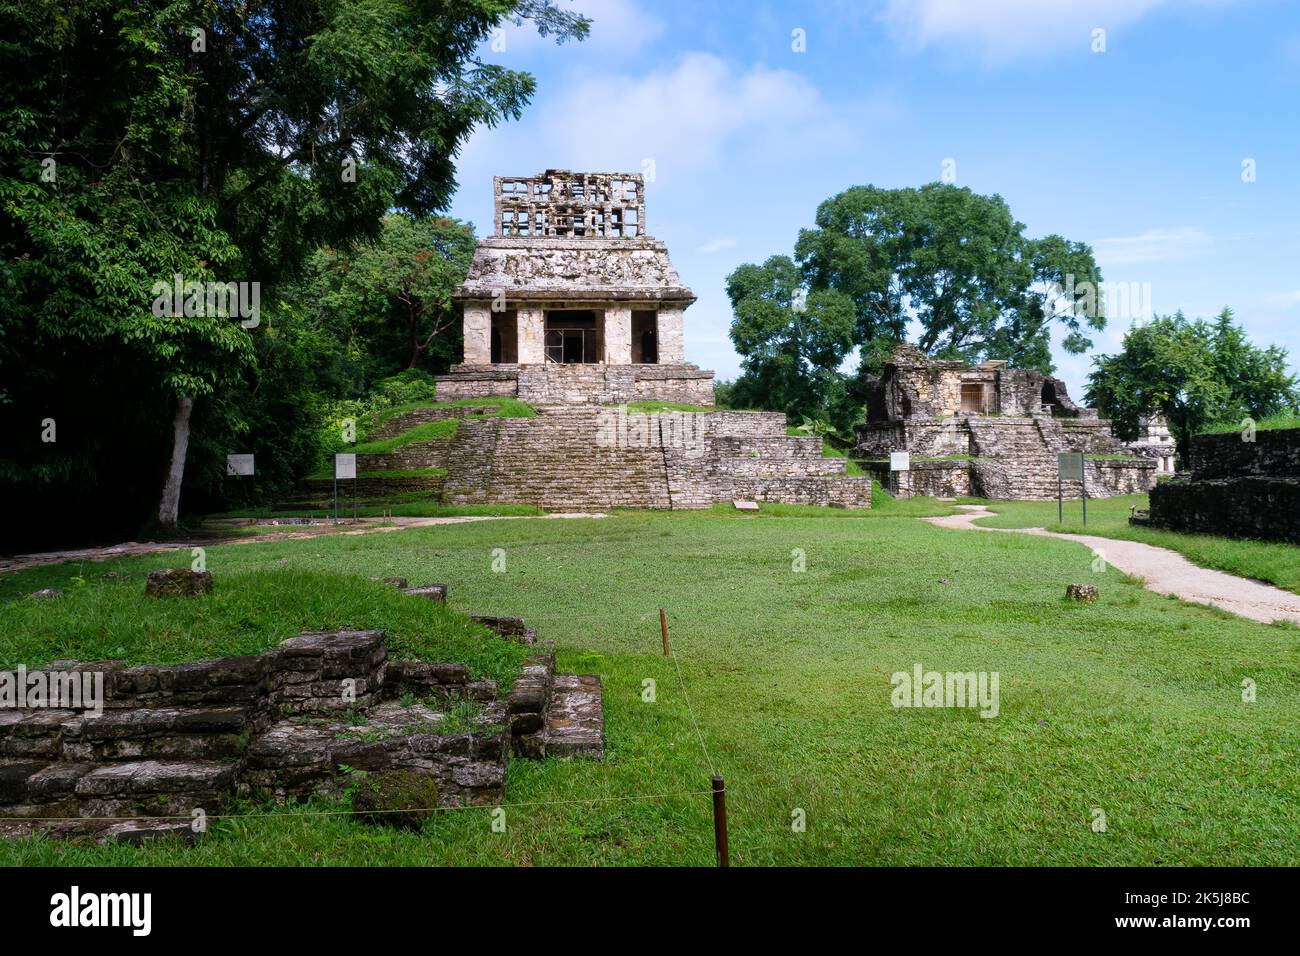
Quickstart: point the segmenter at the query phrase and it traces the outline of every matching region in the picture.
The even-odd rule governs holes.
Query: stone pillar
[[[544,331],[545,327],[544,312],[540,307],[528,306],[520,306],[517,311],[518,321],[518,343],[517,356],[519,364],[541,364],[545,362],[544,343]]]
[[[463,330],[464,346],[463,362],[467,365],[487,365],[491,363],[491,330],[492,324],[489,304],[485,302],[466,302],[464,308]]]
[[[604,360],[607,364],[624,365],[631,365],[632,357],[631,326],[631,307],[624,304],[617,304],[605,308],[603,322]]]
[[[684,311],[681,307],[664,306],[659,308],[657,316],[657,336],[659,364],[681,364],[685,362],[683,329],[684,323]]]

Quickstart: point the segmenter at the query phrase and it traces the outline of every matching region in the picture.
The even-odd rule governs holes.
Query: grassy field
[[[390,627],[406,650],[456,651],[486,674],[510,671],[496,641],[466,647],[455,625],[368,580],[374,574],[448,583],[453,608],[524,616],[560,647],[560,670],[603,675],[608,753],[605,761],[511,761],[505,833],[493,833],[486,809],[446,811],[415,835],[368,827],[317,804],[272,817],[262,805],[218,822],[199,846],[99,847],[40,841],[0,845],[0,861],[13,864],[712,864],[709,763],[727,778],[733,864],[1296,864],[1300,857],[1300,630],[1256,624],[1152,594],[1110,570],[1095,574],[1089,550],[1065,541],[940,530],[915,519],[935,502],[885,502],[874,512],[772,508],[755,517],[720,509],[699,513],[624,513],[592,520],[482,522],[353,537],[210,548],[206,557],[218,588],[211,598],[163,607],[140,597],[146,568],[188,562],[189,555],[38,569],[0,578],[0,661],[38,663],[55,655],[167,660],[264,646],[298,629],[346,624]],[[890,676],[920,663],[926,670],[998,672],[1001,712],[989,720],[968,709],[894,709]],[[1102,599],[1089,607],[1063,601],[1066,583],[1096,582]],[[675,659],[661,657],[658,607],[667,607]],[[65,601],[40,604],[22,596],[44,585],[69,589]],[[1257,703],[1242,703],[1241,681],[1248,676],[1259,686]],[[490,570],[495,548],[507,552],[505,573]],[[791,829],[796,809],[806,814],[806,832]],[[125,581],[100,578],[108,568],[133,575]],[[1098,807],[1106,814],[1106,832],[1092,829]],[[710,758],[694,728],[686,690]]]
[[[979,524],[1006,528],[1039,527],[1071,533],[1084,533],[1142,542],[1178,551],[1195,564],[1270,583],[1300,594],[1300,547],[1283,543],[1232,539],[1208,535],[1189,534],[1130,525],[1128,519],[1132,508],[1147,508],[1147,495],[1141,494],[1088,501],[1088,526],[1082,524],[1082,507],[1079,501],[1065,502],[1065,522],[1058,524],[1057,502],[979,501],[997,513],[996,517],[982,520]],[[979,499],[961,499],[969,503]]]

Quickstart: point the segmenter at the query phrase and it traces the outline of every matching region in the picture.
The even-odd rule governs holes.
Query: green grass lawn
[[[940,530],[915,519],[936,502],[884,502],[872,512],[770,508],[755,517],[723,508],[703,512],[627,513],[592,520],[484,522],[361,536],[209,548],[216,594],[193,602],[150,604],[142,596],[144,570],[190,556],[44,568],[0,577],[0,661],[36,663],[54,656],[173,660],[265,646],[301,628],[342,625],[390,627],[403,649],[466,654],[481,672],[504,672],[512,662],[464,644],[454,616],[391,593],[369,576],[404,574],[414,583],[447,582],[452,608],[524,616],[559,646],[561,671],[601,674],[605,685],[607,756],[604,761],[511,761],[506,832],[494,833],[486,809],[445,811],[417,835],[373,828],[342,816],[256,806],[218,822],[198,846],[99,847],[39,841],[0,845],[0,862],[27,864],[713,864],[706,761],[676,672],[679,666],[713,764],[726,778],[733,864],[1295,864],[1300,849],[1300,629],[1256,624],[1152,594],[1112,570],[1094,574],[1088,549],[1061,540]],[[983,720],[973,710],[892,708],[890,676],[919,664],[938,671],[996,671],[1000,676],[1000,714]],[[1098,583],[1102,599],[1091,607],[1062,600],[1067,582]],[[675,662],[661,655],[658,613],[667,607]],[[45,585],[70,590],[65,601],[40,603],[22,596]],[[1259,686],[1257,703],[1242,703],[1241,681],[1249,676]],[[1094,807],[1105,811],[1107,831],[1093,832]],[[506,571],[491,571],[496,548],[506,551]],[[795,810],[806,813],[806,833],[790,827]],[[108,568],[133,574],[126,581],[100,578]]]
[[[1254,424],[1257,431],[1300,428],[1300,416],[1292,413],[1282,413],[1263,418]],[[1241,421],[1235,422],[1229,421],[1211,424],[1201,430],[1201,434],[1213,434],[1230,433],[1242,431],[1244,426]]]
[[[1057,502],[997,501],[979,501],[997,513],[996,517],[982,520],[979,524],[1005,528],[1039,527],[1071,533],[1084,533],[1142,542],[1178,551],[1195,564],[1270,583],[1300,594],[1300,548],[1286,543],[1235,539],[1178,532],[1130,525],[1127,521],[1133,507],[1144,509],[1148,506],[1147,494],[1089,500],[1087,527],[1083,526],[1081,501],[1069,501],[1064,504],[1065,522],[1059,525]],[[961,499],[973,503],[979,499]]]

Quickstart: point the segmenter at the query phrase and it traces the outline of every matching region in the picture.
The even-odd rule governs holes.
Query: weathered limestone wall
[[[1256,431],[1254,443],[1245,441],[1239,433],[1195,436],[1191,441],[1190,456],[1192,467],[1191,477],[1181,476],[1161,482],[1150,492],[1149,525],[1181,531],[1300,543],[1300,429]]]
[[[1216,478],[1206,479],[1178,477],[1160,482],[1150,493],[1149,525],[1184,532],[1289,542],[1300,545],[1300,477],[1286,478],[1248,475],[1236,478]]]
[[[530,419],[489,419],[463,422],[448,459],[445,498],[457,502],[523,502],[550,508],[585,510],[614,507],[679,508],[701,507],[736,499],[870,507],[870,480],[844,477],[845,460],[821,457],[821,439],[785,436],[785,416],[778,413],[701,413],[627,414],[621,409],[575,406],[542,408],[540,416]]]
[[[1190,443],[1190,463],[1193,476],[1197,479],[1233,478],[1250,475],[1283,478],[1300,476],[1300,429],[1256,430],[1253,442],[1244,441],[1240,432],[1194,436]]]
[[[668,401],[699,405],[712,405],[714,400],[713,373],[688,364],[657,364],[651,365],[538,363],[531,365],[454,366],[450,373],[437,378],[438,397],[442,401],[507,395],[534,404],[615,404],[646,400]]]
[[[896,495],[974,496],[996,499],[1048,500],[1057,497],[1058,452],[1079,451],[1089,456],[1126,455],[1118,459],[1085,458],[1089,497],[1107,497],[1146,491],[1155,483],[1156,461],[1126,453],[1127,447],[1113,438],[1106,423],[1097,419],[1036,417],[968,416],[938,420],[915,419],[859,425],[854,456],[867,459],[874,474]],[[887,455],[894,451],[910,451],[913,473],[888,473]],[[1068,482],[1063,486],[1066,497],[1081,495],[1080,483]],[[933,462],[923,459],[955,457],[969,460]]]

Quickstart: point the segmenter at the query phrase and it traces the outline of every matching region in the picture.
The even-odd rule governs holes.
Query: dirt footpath
[[[284,531],[272,531],[262,534],[233,536],[216,533],[198,536],[191,539],[163,542],[128,542],[113,546],[26,554],[0,558],[0,573],[68,561],[103,561],[121,557],[230,544],[244,544],[313,538],[325,535],[357,535],[398,531],[413,528],[484,521],[521,520],[541,520],[607,517],[602,513],[554,513],[542,515],[414,517],[375,518],[341,522],[337,525],[327,521],[317,525],[283,525]],[[251,527],[255,525],[234,525],[227,527]]]
[[[1214,606],[1242,617],[1266,623],[1281,619],[1300,624],[1300,595],[1268,585],[1215,570],[1198,567],[1176,552],[1143,543],[1089,535],[1058,533],[1041,528],[1006,529],[977,526],[972,522],[995,514],[981,505],[959,505],[962,514],[921,519],[940,527],[966,530],[1011,532],[1057,538],[1078,543],[1102,554],[1106,562],[1121,571],[1143,579],[1147,588],[1158,593],[1172,595],[1189,602]]]

